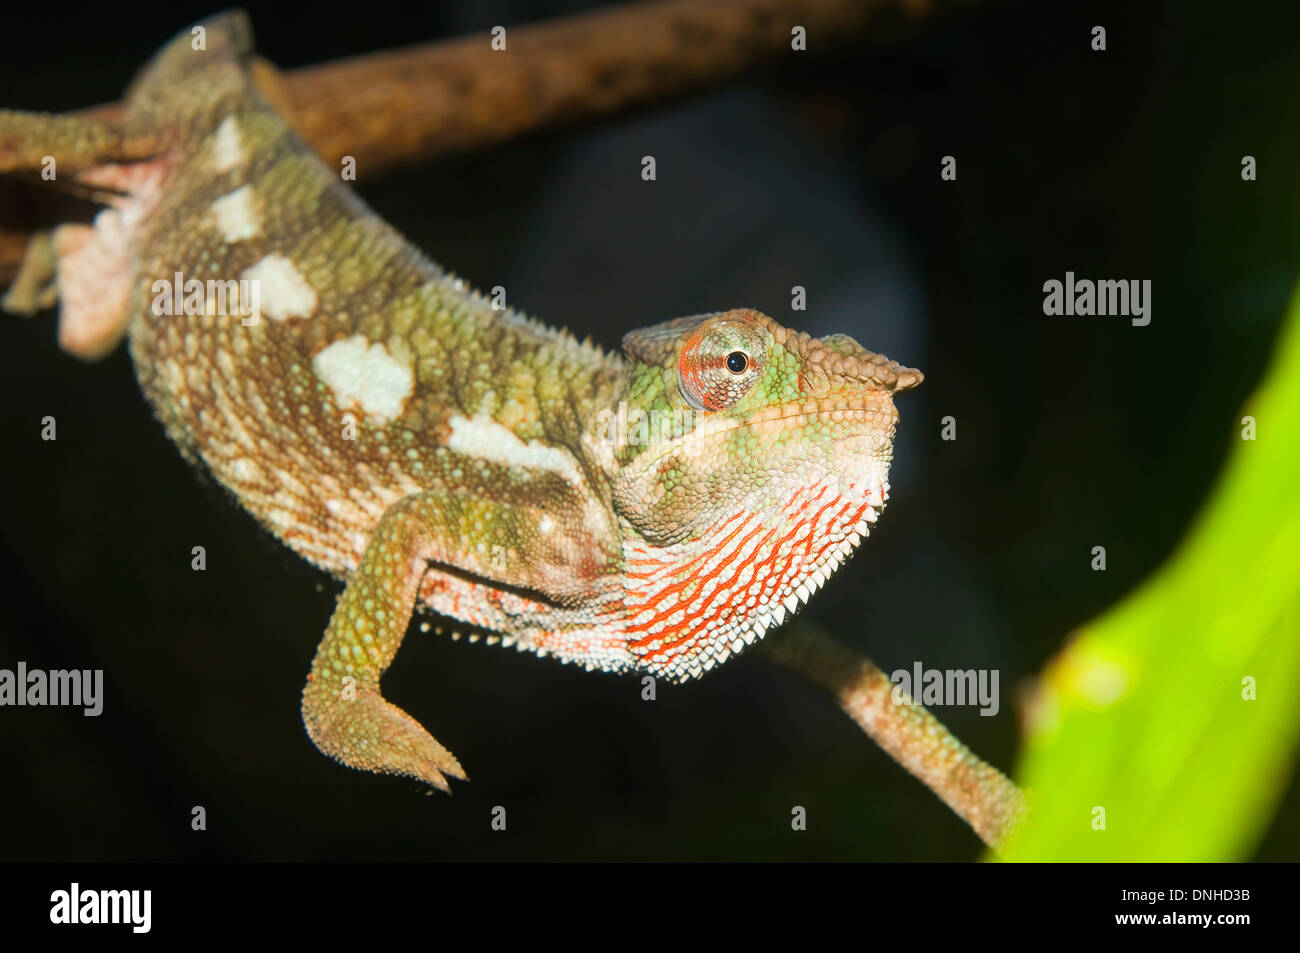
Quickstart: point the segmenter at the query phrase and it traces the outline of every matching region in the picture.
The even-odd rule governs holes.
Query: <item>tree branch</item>
[[[976,832],[989,847],[998,848],[1026,813],[1025,794],[1001,772],[981,760],[946,729],[932,714],[903,694],[908,704],[896,704],[893,700],[894,683],[874,663],[840,643],[807,620],[799,619],[760,643],[760,652],[771,660],[801,674],[834,696],[843,711],[895,760],[927,786]]]
[[[506,51],[493,51],[488,32],[281,72],[262,60],[254,71],[259,86],[295,130],[327,161],[336,165],[343,154],[355,157],[359,174],[371,176],[450,151],[491,146],[534,130],[600,117],[720,81],[791,50],[792,26],[806,28],[808,56],[827,52],[870,27],[883,31],[930,16],[935,7],[956,5],[957,0],[660,0],[616,6],[506,30]],[[36,215],[17,194],[4,195],[0,227],[0,287],[15,275]],[[122,104],[111,104],[84,113],[108,121],[121,114]]]

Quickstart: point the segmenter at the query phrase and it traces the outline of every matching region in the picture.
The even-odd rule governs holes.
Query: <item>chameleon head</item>
[[[646,668],[676,679],[696,675],[738,652],[804,602],[846,558],[883,509],[897,415],[892,394],[919,384],[922,374],[865,349],[843,334],[818,339],[786,328],[757,311],[742,309],[681,319],[629,334],[623,344],[632,365],[619,413],[627,423],[614,456],[613,501],[624,527],[626,630],[631,648]]]

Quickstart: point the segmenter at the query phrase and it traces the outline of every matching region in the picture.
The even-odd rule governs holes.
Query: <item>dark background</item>
[[[480,287],[504,284],[514,305],[615,348],[624,331],[684,314],[749,305],[821,335],[838,330],[927,373],[923,387],[903,397],[891,503],[876,532],[806,611],[885,667],[998,668],[1003,710],[993,719],[968,708],[936,710],[961,739],[1004,770],[1015,763],[1018,691],[1072,630],[1122,597],[1171,552],[1223,463],[1243,399],[1260,376],[1298,268],[1296,103],[1300,101],[1300,12],[1290,4],[1026,2],[980,5],[883,41],[861,41],[832,59],[795,55],[742,80],[597,124],[555,131],[371,181],[361,169],[360,195],[434,258]],[[298,721],[299,690],[340,586],[279,546],[173,450],[139,394],[125,350],[91,366],[60,353],[49,313],[30,321],[0,315],[0,667],[104,668],[105,712],[93,720],[70,708],[0,709],[0,859],[610,858],[968,860],[982,853],[972,832],[807,684],[750,656],[643,703],[638,679],[595,675],[510,651],[411,633],[384,689],[460,757],[474,781],[429,798],[414,783],[353,773],[316,753]],[[113,100],[154,49],[209,8],[119,3],[88,17],[51,6],[8,11],[0,49],[0,104],[57,111]],[[464,3],[250,8],[260,52],[284,68],[582,10],[587,3]],[[1123,317],[1044,317],[1042,283],[1070,269],[1081,277],[1152,279],[1153,323],[1136,329]],[[1300,857],[1300,806],[1294,784],[1256,857]],[[789,288],[807,286],[809,312],[791,314]],[[958,181],[939,181],[942,155],[958,157]],[[493,805],[508,808],[508,833],[488,829]],[[640,181],[643,154],[657,156],[658,182]],[[1089,50],[1092,25],[1108,28],[1107,52]],[[1241,182],[1242,155],[1257,157],[1259,181]],[[43,415],[58,419],[57,443],[38,439]],[[1089,570],[1092,546],[1107,546],[1108,571]],[[207,547],[208,571],[190,571],[191,546]],[[808,831],[790,831],[791,806],[808,809]],[[957,417],[958,441],[938,439],[943,416]],[[208,831],[190,831],[192,806],[207,808]]]

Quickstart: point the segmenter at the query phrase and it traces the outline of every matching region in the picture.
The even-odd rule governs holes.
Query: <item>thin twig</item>
[[[905,705],[894,702],[895,684],[873,662],[834,639],[807,620],[799,619],[761,643],[763,653],[771,660],[801,674],[834,696],[842,709],[896,761],[926,785],[974,830],[987,845],[998,848],[1026,813],[1024,793],[1000,771],[978,758],[930,713],[901,692]]]

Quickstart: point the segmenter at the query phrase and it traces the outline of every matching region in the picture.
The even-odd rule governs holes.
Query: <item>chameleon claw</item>
[[[302,713],[307,732],[318,749],[342,763],[359,770],[409,777],[451,794],[447,777],[467,782],[468,776],[453,754],[439,743],[408,713],[384,699],[374,687],[348,689],[332,679],[316,677],[314,672],[303,693]]]

